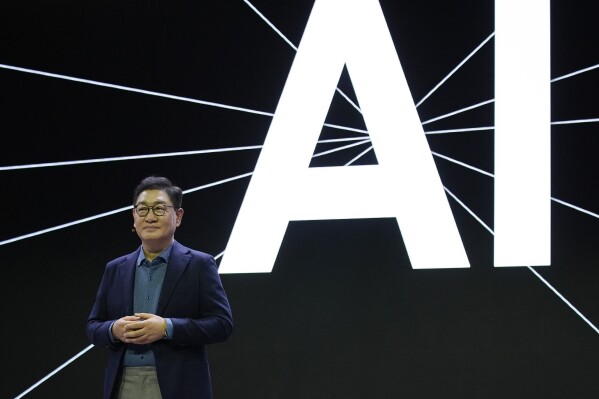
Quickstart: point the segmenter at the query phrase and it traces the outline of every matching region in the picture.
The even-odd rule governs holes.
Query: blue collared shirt
[[[142,248],[140,247],[138,258],[136,264],[134,288],[134,298],[133,307],[134,313],[147,313],[156,314],[157,307],[172,247],[172,244],[150,262],[146,259]],[[155,366],[155,360],[153,352],[150,345],[139,345],[129,344],[124,355],[123,364],[125,367],[146,366]],[[167,318],[167,339],[171,339],[173,330],[172,321]]]

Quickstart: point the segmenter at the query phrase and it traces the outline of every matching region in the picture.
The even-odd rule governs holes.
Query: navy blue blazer
[[[187,248],[175,241],[172,248],[158,304],[156,314],[172,320],[173,332],[171,340],[160,340],[151,344],[155,356],[157,375],[163,399],[208,399],[212,397],[207,355],[205,345],[226,340],[232,333],[233,326],[232,315],[226,294],[222,285],[214,258],[207,254]],[[104,382],[104,399],[109,399],[118,385],[125,346],[122,342],[112,343],[109,336],[109,329],[112,322],[124,316],[133,314],[133,292],[136,263],[139,250],[111,261],[107,265],[97,293],[96,300],[88,319],[86,331],[91,344],[108,348],[109,352]]]

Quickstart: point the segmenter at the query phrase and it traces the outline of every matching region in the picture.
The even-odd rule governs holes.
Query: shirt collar
[[[169,258],[171,250],[172,250],[172,244],[171,244],[154,259],[156,259],[161,258],[164,263],[168,263]],[[140,266],[145,259],[143,248],[141,245],[140,248],[138,256],[136,266]],[[150,263],[152,262],[147,262]]]

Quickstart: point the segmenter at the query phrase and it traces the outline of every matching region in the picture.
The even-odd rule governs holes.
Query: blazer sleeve
[[[115,282],[115,277],[117,262],[113,261],[106,266],[96,297],[93,307],[87,320],[86,331],[89,340],[93,345],[105,347],[109,349],[116,349],[123,345],[120,341],[113,341],[110,329],[114,321],[123,316],[114,314],[114,307],[112,307],[112,313],[108,301],[108,293],[118,291],[114,286]]]
[[[165,311],[164,317],[170,317],[173,324],[173,335],[169,345],[181,346],[192,345],[203,345],[225,341],[232,334],[233,328],[232,313],[227,296],[223,287],[214,258],[207,254],[197,251],[192,251],[192,259],[184,277],[174,292],[173,299]],[[187,317],[177,317],[182,308],[187,308]],[[169,316],[170,312],[174,316]]]

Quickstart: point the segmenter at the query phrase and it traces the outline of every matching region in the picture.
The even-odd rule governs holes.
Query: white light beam
[[[591,216],[597,218],[599,218],[599,214],[597,214],[574,205],[558,199],[554,197],[551,197],[551,200],[565,206],[573,209]]]
[[[586,323],[597,333],[599,334],[599,329],[587,318],[570,302],[560,293],[546,280],[535,270],[530,266],[526,266],[532,273],[552,291],[560,299],[569,307]],[[494,233],[483,221],[462,202],[454,195],[447,189],[445,188],[446,192],[447,192],[469,213],[486,229],[494,236]],[[561,203],[563,201],[556,200]],[[597,217],[599,215],[593,215]]]
[[[334,149],[325,151],[320,153],[314,154],[312,158],[314,158],[336,152],[340,151],[367,143],[368,143],[372,140],[368,139],[367,140],[363,140],[359,142],[335,148]]]
[[[457,114],[481,107],[494,102],[495,101],[494,99],[490,99],[461,109],[442,115],[428,120],[421,123],[423,125],[424,125],[443,119],[453,116]]]
[[[599,122],[599,118],[593,118],[591,119],[583,119],[573,120],[561,121],[557,121],[551,122],[551,125],[562,125],[571,124],[590,123],[594,123]]]
[[[199,150],[179,152],[163,153],[129,156],[114,157],[93,159],[55,162],[34,164],[4,166],[0,166],[0,171],[16,170],[38,168],[87,164],[96,163],[121,161],[130,160],[149,159],[165,157],[194,155],[248,150],[261,149],[263,145],[256,145],[254,146],[234,147],[226,148]],[[346,138],[319,140],[318,143],[327,143],[364,140],[364,137],[352,137],[350,138]]]
[[[247,0],[243,1],[269,26],[292,48],[297,52],[298,48],[267,18],[251,3]],[[336,91],[351,105],[359,112],[362,113],[362,112],[358,105],[353,102],[341,89],[337,88],[336,87]]]
[[[216,153],[239,151],[259,149],[262,148],[262,145],[254,145],[256,146],[233,147],[228,148],[212,149],[188,151],[164,153],[151,154],[128,156],[112,157],[92,159],[55,162],[7,166],[0,166],[0,171],[14,170],[38,168],[76,165],[97,163],[123,161],[128,160],[150,159],[166,157],[194,155]]]
[[[477,168],[473,166],[446,156],[438,153],[436,152],[430,151],[433,155],[451,162],[467,168],[475,171],[488,176],[490,177],[494,177],[494,175],[481,169]]]
[[[474,55],[496,34],[493,32],[459,64],[444,78],[426,95],[416,104],[417,108],[429,97],[442,85],[456,72]]]
[[[269,26],[292,48],[297,52],[298,48],[269,20],[250,2],[248,0],[244,0],[244,1],[262,20]]]
[[[477,131],[481,131],[494,130],[494,126],[489,126],[485,127],[478,127],[470,128],[452,129],[438,130],[430,131],[425,131],[425,134],[428,135],[442,134],[451,133],[468,132]]]
[[[3,64],[0,64],[0,69],[4,69],[22,72],[49,77],[71,81],[120,90],[143,94],[175,100],[189,102],[202,105],[249,113],[264,116],[268,116],[273,117],[273,113],[213,102],[168,94],[141,89],[86,79],[78,78],[70,76],[46,72]],[[325,123],[323,126],[366,134],[369,134],[362,129],[358,129]]]
[[[370,146],[365,150],[351,160],[343,166],[349,166],[355,162],[373,149],[373,146]]]
[[[208,106],[243,112],[265,116],[273,117],[273,113],[255,110],[247,108],[234,106],[213,102],[201,100],[158,92],[102,82],[88,79],[84,79],[60,74],[45,72],[27,68],[23,68],[4,64],[0,64],[0,68],[10,70],[28,73],[43,76],[71,81],[120,90],[159,97],[198,104]]]
[[[448,189],[444,186],[445,191],[461,206],[473,217],[488,231],[492,234],[493,234],[493,230],[485,223],[484,223],[480,217],[479,217],[455,195]]]
[[[590,321],[560,293],[548,282],[535,270],[530,266],[526,267],[538,278],[550,289],[569,307],[584,321],[597,333],[599,334],[599,329]]]
[[[23,397],[43,383],[75,360],[80,357],[94,347],[90,345],[84,349],[50,373],[15,398],[15,399],[19,399]]]
[[[552,83],[565,79],[584,73],[595,69],[599,68],[599,64],[593,66],[576,71],[559,77],[552,79],[551,82]]]
[[[131,205],[123,207],[117,209],[81,219],[49,228],[9,239],[0,241],[0,246],[47,233],[76,225],[101,218],[132,209]],[[225,179],[194,188],[183,191],[183,193],[189,193],[212,187],[229,182],[250,176],[253,172],[248,173]]]

